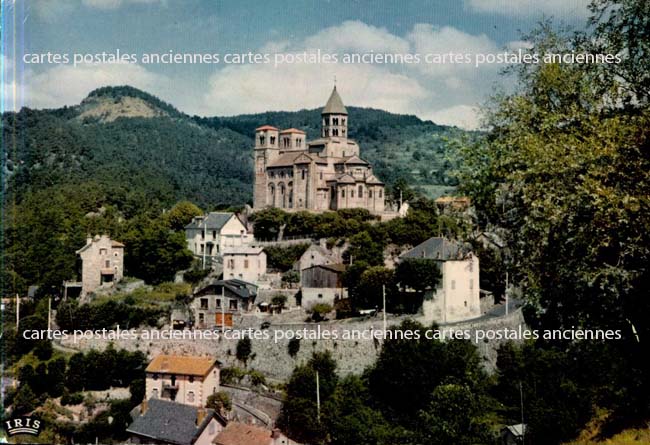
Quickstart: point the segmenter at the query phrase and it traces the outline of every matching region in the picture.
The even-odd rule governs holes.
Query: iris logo
[[[4,422],[8,435],[12,436],[20,434],[26,434],[36,436],[40,435],[39,434],[42,422],[39,419],[31,417],[20,417],[18,418],[13,418]]]

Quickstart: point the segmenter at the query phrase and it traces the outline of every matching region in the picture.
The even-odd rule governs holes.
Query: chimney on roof
[[[148,401],[145,399],[142,400],[140,407],[140,414],[143,415],[147,412],[148,408]]]
[[[202,424],[206,416],[206,412],[205,408],[200,407],[199,409],[198,407],[197,414],[196,425],[199,426]]]

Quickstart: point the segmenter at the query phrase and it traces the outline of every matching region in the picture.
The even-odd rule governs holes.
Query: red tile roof
[[[278,131],[278,128],[269,125],[266,125],[259,127],[255,129],[256,133],[258,131],[264,131],[269,130]]]
[[[216,359],[208,357],[185,356],[169,355],[157,355],[149,364],[146,369],[146,372],[171,374],[186,375],[204,376],[209,373],[216,363]]]
[[[257,426],[245,424],[237,422],[230,422],[223,431],[218,434],[213,441],[213,444],[220,445],[271,445],[272,441],[272,432]]]
[[[283,130],[279,133],[283,134],[290,133],[294,133],[305,134],[305,132],[301,130],[294,128],[291,128]]]

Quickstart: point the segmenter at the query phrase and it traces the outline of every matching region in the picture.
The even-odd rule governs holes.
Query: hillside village
[[[400,200],[386,206],[382,183],[372,174],[372,167],[360,157],[359,147],[347,137],[347,111],[335,88],[323,112],[323,137],[314,143],[301,141],[301,131],[284,132],[268,125],[257,128],[255,152],[271,166],[255,177],[262,204],[233,211],[200,212],[193,204],[181,203],[164,215],[184,233],[184,243],[175,247],[188,253],[184,262],[189,268],[174,271],[172,282],[152,286],[150,281],[124,275],[130,242],[104,233],[91,234],[75,252],[79,259],[79,275],[64,281],[54,309],[48,309],[48,329],[147,328],[181,331],[243,332],[235,343],[200,340],[156,341],[146,343],[121,338],[55,339],[44,356],[77,351],[82,355],[131,350],[144,369],[144,380],[130,380],[131,401],[138,404],[129,412],[128,427],[117,435],[134,443],[243,444],[243,437],[255,437],[249,444],[290,444],[301,435],[284,431],[282,386],[291,378],[294,364],[313,361],[318,354],[336,353],[340,375],[360,373],[380,356],[383,338],[376,335],[362,346],[369,353],[358,355],[359,341],[342,346],[328,338],[312,342],[311,350],[300,346],[300,336],[290,336],[275,342],[256,341],[252,332],[272,332],[276,341],[279,332],[312,332],[320,326],[336,334],[347,329],[368,332],[412,320],[458,331],[498,325],[515,327],[524,324],[515,299],[505,302],[499,260],[504,253],[498,234],[475,231],[471,203],[467,198],[443,197],[433,201],[415,196],[409,189],[400,190]],[[72,415],[72,421],[85,423],[115,409],[111,399],[121,392],[109,382],[98,382],[91,386],[107,390],[100,402],[95,391],[71,392],[66,385],[60,398],[48,399],[46,412],[54,408],[57,417]],[[13,384],[19,392],[33,378],[27,367],[21,366]],[[484,369],[494,369],[497,343],[483,349]],[[321,180],[325,196],[297,195],[302,183],[309,189]],[[485,254],[490,272],[482,278],[479,251]],[[350,154],[330,147],[342,144],[352,147]],[[267,181],[288,177],[288,186]],[[74,407],[83,396],[83,410]],[[16,322],[22,323],[16,303]],[[282,162],[291,158],[289,170]]]

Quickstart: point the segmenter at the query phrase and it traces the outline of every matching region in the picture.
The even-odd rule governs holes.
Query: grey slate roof
[[[200,425],[196,426],[198,407],[187,405],[161,399],[152,398],[147,401],[148,407],[146,411],[142,416],[139,405],[131,411],[131,416],[134,420],[128,428],[127,432],[165,442],[181,445],[191,445],[206,427],[215,414],[214,410],[206,408],[206,417]]]
[[[322,114],[342,114],[347,115],[348,113],[343,103],[343,102],[336,89],[336,86],[334,86],[333,90],[327,102],[325,107],[322,112]]]
[[[256,292],[252,289],[257,289],[257,285],[238,279],[229,279],[225,280],[215,280],[199,290],[194,294],[197,296],[215,294],[212,292],[217,292],[214,288],[220,288],[223,286],[239,298],[247,299],[256,296]]]
[[[194,218],[191,223],[185,226],[185,229],[203,229],[205,221],[206,226],[206,230],[220,230],[234,214],[233,213],[219,212],[210,212],[206,217],[200,218]]]
[[[413,259],[428,259],[444,261],[451,260],[457,260],[464,259],[470,250],[457,241],[447,239],[440,237],[432,237],[410,250],[401,255],[400,258]]]

